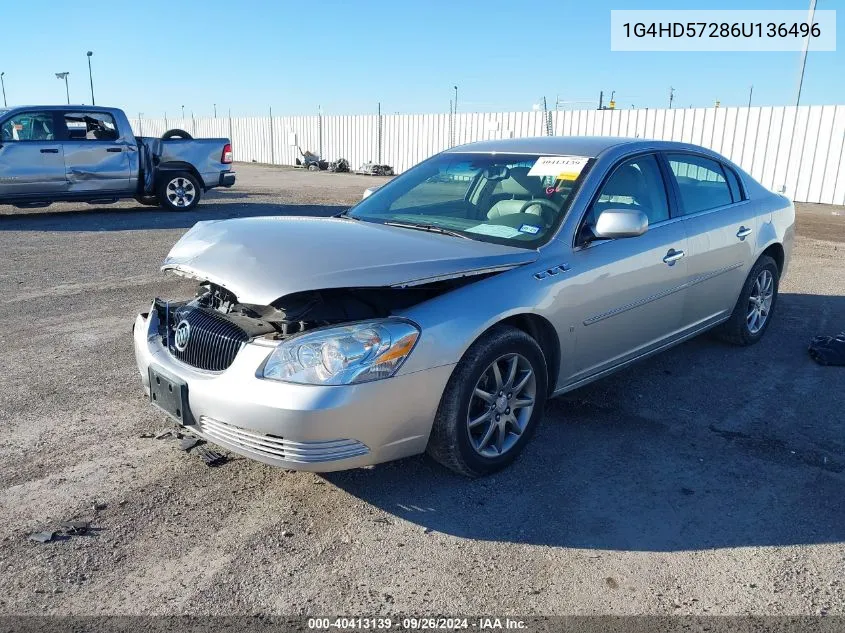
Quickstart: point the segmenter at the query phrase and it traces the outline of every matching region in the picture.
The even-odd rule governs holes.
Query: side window
[[[628,209],[642,211],[648,217],[649,225],[669,219],[669,211],[665,185],[655,155],[642,155],[624,162],[617,167],[605,183],[587,215],[586,226],[594,225],[601,212],[608,209]]]
[[[52,112],[27,112],[13,116],[4,122],[0,128],[0,136],[4,142],[9,141],[50,141],[55,140],[55,132]]]
[[[737,175],[731,168],[723,165],[723,169],[727,179],[733,200],[733,202],[738,202],[745,199],[743,191]]]
[[[64,115],[64,122],[67,129],[67,140],[110,141],[116,141],[119,136],[113,116],[106,113],[74,112],[69,112]]]
[[[677,154],[667,154],[667,159],[677,182],[682,206],[682,213],[686,215],[708,210],[731,204],[733,199],[721,165],[717,162],[706,158],[691,155]]]

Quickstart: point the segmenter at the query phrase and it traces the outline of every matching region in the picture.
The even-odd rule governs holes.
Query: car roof
[[[635,151],[639,149],[703,149],[686,143],[635,138],[621,137],[577,136],[547,136],[541,137],[488,140],[466,144],[446,150],[447,153],[494,153],[569,155],[596,157],[610,149],[624,147],[626,151]]]
[[[89,112],[97,112],[108,113],[112,112],[114,108],[81,104],[70,104],[68,105],[29,105],[11,106],[5,109],[8,111],[27,110],[54,111],[63,111],[70,110],[74,111],[81,110]]]

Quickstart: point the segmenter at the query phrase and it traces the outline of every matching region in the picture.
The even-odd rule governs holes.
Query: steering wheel
[[[559,211],[559,206],[549,200],[541,198],[526,201],[520,208],[518,213],[525,213],[528,208],[535,205],[541,207],[541,216],[547,228],[554,224],[557,214]]]

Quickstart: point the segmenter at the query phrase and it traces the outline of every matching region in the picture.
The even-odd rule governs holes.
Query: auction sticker
[[[575,180],[579,175],[588,161],[589,157],[575,156],[547,156],[545,157],[539,157],[528,173],[528,176],[552,176],[562,180]]]

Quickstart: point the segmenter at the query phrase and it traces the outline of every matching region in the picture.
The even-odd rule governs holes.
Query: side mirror
[[[362,199],[366,199],[368,197],[378,189],[381,187],[379,186],[374,186],[366,189],[363,193]]]
[[[648,216],[641,211],[617,209],[607,209],[600,214],[593,229],[594,234],[600,238],[626,238],[640,236],[648,230]]]

